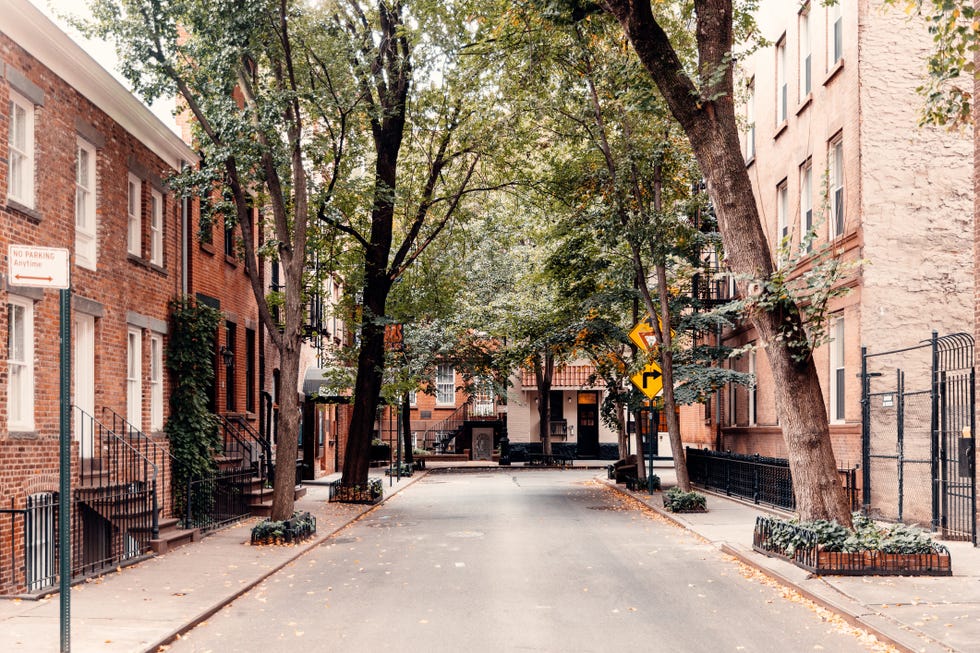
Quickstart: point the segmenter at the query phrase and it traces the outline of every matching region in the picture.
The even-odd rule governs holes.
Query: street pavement
[[[72,650],[80,652],[154,651],[216,614],[219,610],[309,552],[371,511],[371,507],[328,504],[325,484],[315,484],[297,503],[298,510],[308,510],[318,517],[317,537],[298,546],[249,546],[249,535],[254,519],[216,532],[202,540],[72,588]],[[660,493],[629,492],[605,479],[605,472],[593,471],[597,483],[632,497],[718,548],[875,634],[902,650],[927,653],[980,651],[980,551],[967,543],[946,543],[952,554],[953,577],[815,577],[787,562],[759,554],[751,550],[751,535],[756,516],[770,511],[708,492],[708,513],[677,515],[662,512]],[[56,594],[42,600],[0,600],[0,651],[59,651],[59,601]],[[384,478],[386,500],[423,478],[419,474],[399,482]],[[461,472],[517,471],[518,467],[481,469],[479,465],[453,463]],[[673,469],[659,467],[656,471],[668,488],[673,482]],[[647,593],[662,592],[662,588],[640,588]],[[538,470],[521,470],[519,474],[537,474]]]

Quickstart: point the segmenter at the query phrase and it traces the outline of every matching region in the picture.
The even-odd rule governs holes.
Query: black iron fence
[[[175,516],[180,519],[180,527],[186,529],[199,528],[203,532],[207,532],[250,516],[248,492],[253,480],[252,470],[234,470],[236,471],[214,473],[203,478],[190,479],[182,488],[175,488]]]
[[[757,455],[745,455],[687,447],[686,454],[688,473],[692,483],[711,489],[723,492],[728,496],[734,496],[750,500],[757,504],[764,504],[789,510],[795,510],[795,500],[788,460]],[[852,510],[859,509],[859,493],[856,484],[857,476],[856,467],[838,470]]]
[[[342,480],[332,482],[329,486],[329,502],[334,502],[360,504],[375,504],[380,502],[383,497],[383,485],[381,479],[370,479],[366,485],[362,486],[357,485],[353,486],[343,485]]]
[[[99,574],[147,556],[154,527],[154,488],[152,484],[133,483],[125,486],[80,488],[73,491],[71,505],[71,579],[76,579]],[[4,594],[41,592],[57,585],[59,574],[59,499],[57,493],[48,492],[28,496],[23,508],[12,507],[0,510],[0,589]]]

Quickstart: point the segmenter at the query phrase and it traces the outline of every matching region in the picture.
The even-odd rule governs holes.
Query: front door
[[[594,391],[578,392],[577,431],[577,457],[594,459],[599,457],[598,407],[598,393]]]
[[[79,444],[79,455],[83,458],[92,458],[94,454],[93,439],[93,426],[92,419],[95,413],[95,317],[77,312],[73,319],[75,345],[74,358],[74,390],[73,403],[76,407],[74,414],[74,438]]]

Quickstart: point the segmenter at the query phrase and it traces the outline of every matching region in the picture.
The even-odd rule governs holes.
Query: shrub
[[[705,496],[697,492],[686,492],[677,487],[672,487],[664,493],[664,505],[665,509],[671,512],[683,512],[702,511],[706,510],[706,500]]]

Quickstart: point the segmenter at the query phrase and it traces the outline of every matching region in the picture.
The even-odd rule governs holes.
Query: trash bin
[[[509,466],[511,463],[509,445],[509,439],[505,436],[500,439],[499,444],[499,451],[500,451],[498,463],[502,466]]]

